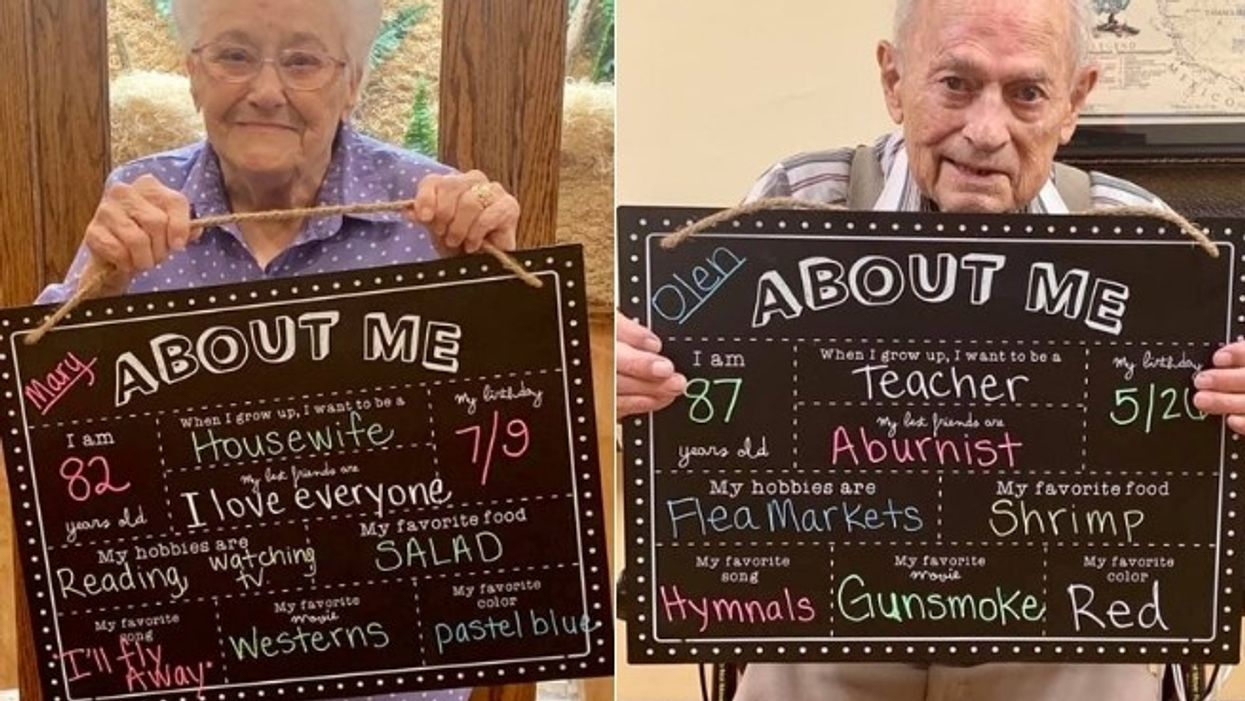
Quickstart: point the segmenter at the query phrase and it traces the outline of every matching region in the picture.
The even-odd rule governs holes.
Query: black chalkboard
[[[34,347],[23,340],[48,309],[0,310],[0,415],[11,491],[45,698],[336,698],[415,690],[609,674],[612,668],[609,599],[581,248],[573,246],[519,252],[517,259],[545,283],[534,289],[485,257],[88,302]]]
[[[1158,220],[1104,217],[966,216],[919,214],[770,212],[738,218],[667,251],[658,245],[663,236],[709,210],[624,208],[619,210],[620,292],[624,312],[653,329],[690,387],[665,411],[624,421],[630,660],[645,663],[697,660],[846,661],[1236,661],[1241,610],[1242,527],[1237,436],[1192,407],[1192,376],[1226,340],[1241,334],[1241,222],[1210,222],[1218,259]]]

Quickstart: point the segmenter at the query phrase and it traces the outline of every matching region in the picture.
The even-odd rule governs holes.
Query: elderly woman
[[[89,262],[111,271],[104,292],[116,294],[239,282],[436,259],[442,251],[477,251],[485,240],[504,250],[514,249],[519,207],[515,199],[480,173],[457,174],[448,167],[358,134],[347,121],[359,98],[372,43],[380,27],[380,0],[174,0],[173,9],[186,57],[194,102],[204,116],[207,141],[126,164],[113,173],[66,282],[46,288],[39,301],[59,301],[71,295]],[[360,214],[301,220],[247,222],[192,232],[188,224],[192,217],[412,198],[417,204],[404,213]],[[409,699],[463,700],[467,690],[405,695]]]
[[[72,293],[91,257],[111,271],[103,293],[143,292],[246,281],[435,259],[446,251],[476,252],[485,240],[506,251],[514,247],[519,208],[517,201],[479,172],[460,174],[441,164],[361,135],[347,121],[359,98],[373,42],[381,22],[380,0],[173,0],[173,11],[186,59],[193,100],[203,116],[207,141],[134,161],[113,172],[66,281],[43,290],[39,302],[61,301]],[[357,214],[313,219],[251,222],[191,232],[190,217],[412,198],[417,205],[402,213]]]

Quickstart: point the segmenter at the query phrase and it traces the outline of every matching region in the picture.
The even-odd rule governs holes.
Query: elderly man
[[[194,103],[204,116],[206,141],[123,165],[113,172],[66,281],[43,290],[39,302],[59,302],[73,293],[89,263],[109,272],[103,293],[143,292],[259,280],[437,259],[443,251],[477,251],[485,240],[504,250],[513,249],[519,212],[517,201],[479,172],[459,174],[446,166],[355,133],[348,118],[358,100],[381,17],[381,0],[173,0],[172,8],[186,60]],[[416,205],[405,213],[368,213],[302,220],[254,221],[190,232],[189,219],[222,214],[407,199],[415,194]],[[413,701],[462,701],[469,690],[392,695]],[[304,667],[314,671],[318,661],[309,656]]]
[[[1090,20],[1083,0],[899,0],[893,42],[880,42],[877,57],[887,109],[902,131],[880,139],[871,147],[800,155],[776,164],[750,191],[748,199],[785,196],[872,210],[907,211],[1066,213],[1102,204],[1163,204],[1152,195],[1127,182],[1098,173],[1088,174],[1052,165],[1056,149],[1072,137],[1079,113],[1098,78],[1098,69],[1087,62]],[[973,666],[874,664],[781,665],[756,663],[747,669],[737,698],[743,701],[934,701],[1007,699],[1011,701],[1157,701],[1161,685],[1159,668],[1137,665],[992,664]],[[633,322],[620,318],[616,348],[619,416],[659,410],[682,393],[687,381],[661,353],[658,337]],[[1245,344],[1232,344],[1214,355],[1215,368],[1198,376],[1196,405],[1204,411],[1229,415],[1230,428],[1245,432]]]

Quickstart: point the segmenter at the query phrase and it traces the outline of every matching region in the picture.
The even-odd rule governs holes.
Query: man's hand
[[[139,177],[133,184],[117,183],[108,188],[85,232],[83,242],[97,263],[105,265],[112,271],[99,293],[106,297],[125,293],[134,277],[163,263],[172,252],[184,250],[188,243],[198,238],[202,230],[191,231],[189,227],[190,211],[188,200],[179,192],[165,186],[150,174]]]
[[[513,251],[516,246],[516,233],[521,211],[518,201],[497,182],[491,182],[481,171],[474,171],[452,175],[426,175],[419,183],[414,205],[405,214],[413,222],[427,226],[435,236],[441,248],[453,252],[476,253],[486,241],[504,251]]]
[[[657,411],[667,406],[685,390],[687,382],[683,375],[676,373],[673,363],[659,354],[662,342],[650,330],[620,314],[616,314],[616,406],[618,419],[632,415]]]
[[[1202,371],[1194,377],[1194,386],[1199,390],[1194,396],[1194,405],[1200,410],[1209,414],[1224,415],[1229,428],[1239,434],[1245,435],[1245,342],[1239,341],[1220,348],[1213,356],[1213,368]]]

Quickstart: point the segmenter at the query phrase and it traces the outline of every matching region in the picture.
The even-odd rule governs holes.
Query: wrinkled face
[[[1001,212],[1022,208],[1032,201],[1049,177],[1056,148],[1071,139],[1079,112],[1098,77],[1096,67],[1076,68],[1072,51],[1071,18],[1066,0],[922,0],[916,8],[900,51],[885,41],[879,46],[878,55],[889,113],[903,127],[911,169],[922,192],[947,212]]]
[[[244,176],[286,177],[303,171],[310,164],[327,163],[338,124],[347,116],[357,96],[359,79],[348,67],[333,66],[333,77],[320,89],[308,91],[293,90],[283,85],[275,63],[266,63],[252,80],[236,83],[219,80],[209,73],[203,51],[187,59],[192,93],[203,113],[208,137],[221,159]],[[336,3],[319,0],[201,0],[198,44],[249,49],[254,56],[277,59],[285,50],[314,52],[346,61],[345,35]],[[236,51],[227,56],[246,56]]]

